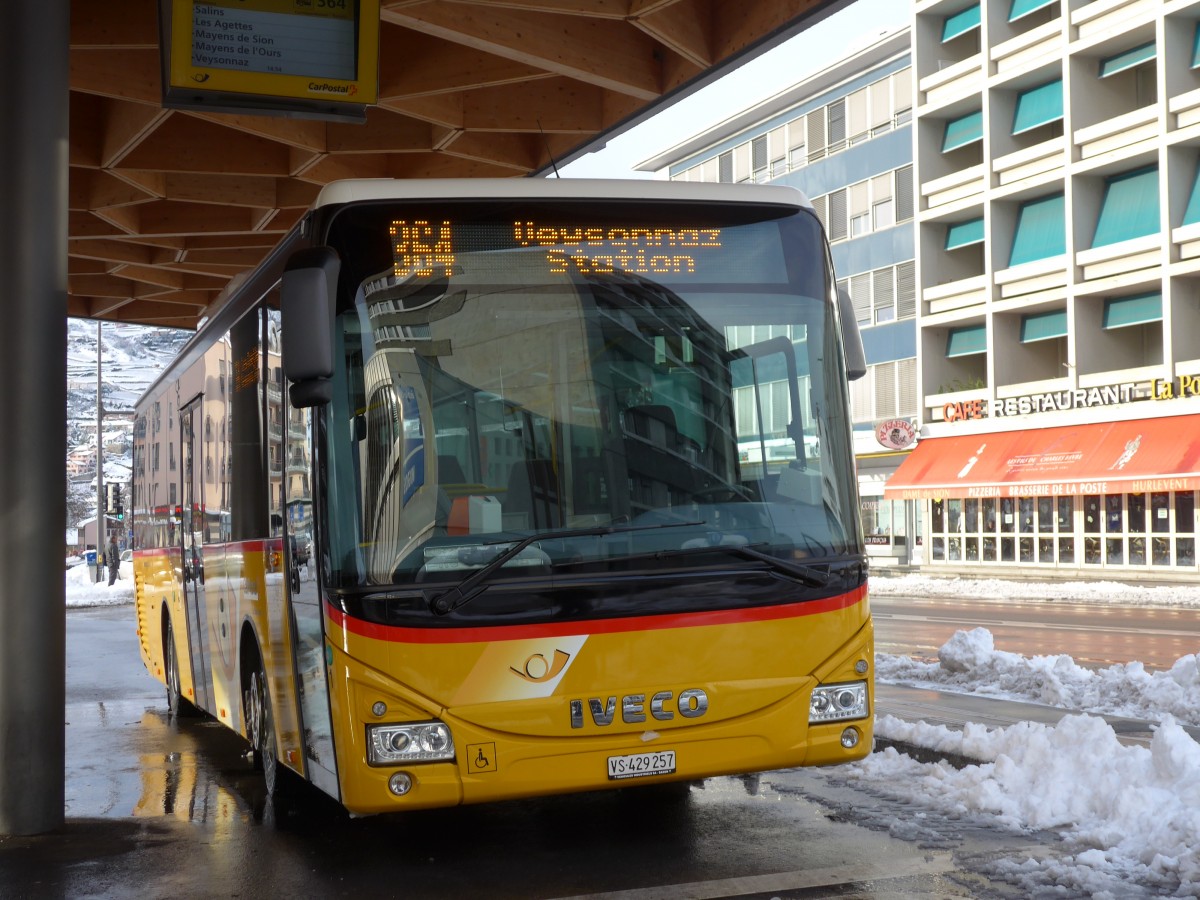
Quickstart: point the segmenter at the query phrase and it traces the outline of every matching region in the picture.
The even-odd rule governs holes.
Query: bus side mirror
[[[867,369],[864,348],[853,305],[848,292],[841,287],[837,291],[843,343],[846,360],[848,382],[857,380],[865,376]]]
[[[296,252],[288,260],[281,279],[281,324],[282,360],[285,377],[291,382],[290,397],[293,407],[307,407],[326,404],[332,399],[333,351],[333,328],[337,283],[341,262],[335,251],[327,247],[315,247]]]

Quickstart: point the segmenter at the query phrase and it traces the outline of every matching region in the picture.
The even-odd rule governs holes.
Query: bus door
[[[283,509],[272,508],[272,519],[278,515],[284,526],[285,539],[287,612],[290,617],[292,652],[306,775],[316,787],[340,800],[326,672],[326,645],[318,569],[320,545],[314,521],[313,475],[314,471],[314,436],[311,410],[292,407],[287,401],[287,383],[280,381],[280,421],[279,438],[269,431],[269,458],[277,460],[283,483]],[[275,353],[280,324],[278,311],[268,308],[269,352]]]
[[[202,406],[199,398],[181,410],[182,513],[180,532],[182,543],[182,576],[187,614],[187,628],[196,705],[208,711],[212,710],[213,685],[209,656],[205,599],[204,544],[204,530],[205,500],[203,488],[202,467],[194,462],[201,457],[199,430]]]

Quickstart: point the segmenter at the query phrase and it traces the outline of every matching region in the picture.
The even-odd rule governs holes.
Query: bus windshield
[[[746,566],[767,556],[810,566],[861,551],[842,353],[830,269],[820,225],[810,211],[798,207],[635,204],[408,204],[393,202],[348,210],[332,222],[330,242],[342,256],[342,305],[335,324],[337,371],[323,431],[330,577],[336,586],[460,583],[488,566],[487,579],[579,576],[710,565]]]

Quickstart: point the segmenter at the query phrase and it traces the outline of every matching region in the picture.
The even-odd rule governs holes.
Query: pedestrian
[[[108,548],[106,552],[109,571],[109,579],[108,583],[111,587],[119,577],[120,554],[115,535],[110,537]]]

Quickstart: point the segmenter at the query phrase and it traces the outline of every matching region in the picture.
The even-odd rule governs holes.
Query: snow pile
[[[1051,580],[1044,582],[1016,582],[1009,580],[942,577],[912,573],[889,575],[873,573],[870,579],[870,592],[882,596],[891,595],[928,598],[943,597],[1042,602],[1052,601],[1149,606],[1200,608],[1200,584],[1142,585],[1104,581],[1062,582]]]
[[[1026,721],[1000,729],[967,722],[962,733],[942,726],[881,716],[876,719],[876,736],[982,762],[957,769],[947,763],[919,763],[890,747],[845,770],[849,780],[879,795],[921,805],[952,817],[985,816],[1015,831],[1053,829],[1062,833],[1067,853],[1063,858],[1000,860],[991,864],[987,873],[1017,885],[1033,896],[1084,896],[1106,898],[1165,895],[1200,897],[1200,746],[1180,725],[1200,722],[1200,666],[1195,655],[1184,656],[1167,672],[1147,673],[1139,662],[1089,671],[1066,655],[1030,657],[995,650],[991,632],[978,628],[957,633],[940,648],[937,662],[922,662],[877,653],[876,675],[880,681],[1044,703],[1058,707],[1159,721],[1149,747],[1121,745],[1113,728],[1094,714],[1067,715],[1054,727]]]
[[[108,587],[108,569],[104,568],[102,581],[98,583],[93,581],[90,567],[86,565],[79,565],[66,570],[65,597],[67,607],[86,607],[134,603],[135,594],[132,565],[126,561],[119,566],[120,577],[113,586]]]
[[[877,721],[877,734],[986,761],[957,770],[947,763],[919,763],[889,747],[844,770],[850,781],[879,794],[917,803],[951,816],[983,815],[1016,830],[1059,829],[1068,845],[1065,859],[1002,861],[990,872],[1032,892],[1045,891],[1047,882],[1087,892],[1089,896],[1124,897],[1132,884],[1189,897],[1200,894],[1200,746],[1169,716],[1155,731],[1150,748],[1121,745],[1111,727],[1100,717],[1072,714],[1053,727],[1027,722],[992,730],[969,722],[962,733],[923,723],[908,723],[885,715]]]
[[[1082,668],[1068,655],[1024,657],[1015,653],[995,650],[992,633],[982,627],[956,633],[938,651],[938,662],[926,662],[881,653],[876,656],[876,678],[885,682],[1038,703],[1059,708],[1156,721],[1170,715],[1189,725],[1200,725],[1200,659],[1194,654],[1183,656],[1168,671],[1150,672],[1138,661],[1097,669]]]

